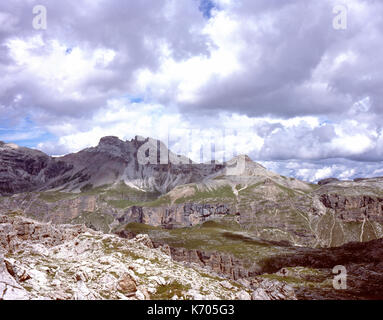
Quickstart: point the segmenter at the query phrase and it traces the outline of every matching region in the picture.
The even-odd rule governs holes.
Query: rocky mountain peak
[[[135,151],[141,146],[149,141],[149,138],[145,138],[140,136],[135,136],[135,138],[130,140],[124,141],[119,138],[115,136],[106,136],[102,138],[101,138],[98,145],[95,149],[97,151],[101,150],[106,152],[111,151],[120,151],[124,153],[128,152],[128,150],[135,152],[133,151]],[[155,144],[157,143],[157,140],[152,139]]]
[[[99,142],[99,146],[108,145],[115,145],[117,146],[123,144],[124,142],[117,137],[115,136],[107,136],[102,138],[101,138]]]
[[[335,182],[339,182],[340,180],[336,178],[325,178],[327,179],[323,179],[319,181],[318,182],[317,184],[322,186],[323,185],[329,184]]]
[[[256,174],[257,175],[263,172],[268,170],[260,164],[255,162],[247,155],[238,155],[226,163],[226,175],[252,176],[252,175]]]
[[[0,147],[8,149],[13,149],[15,150],[20,148],[19,146],[13,143],[7,143],[0,141]]]

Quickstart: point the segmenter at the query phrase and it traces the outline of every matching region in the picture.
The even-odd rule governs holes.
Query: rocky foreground
[[[337,248],[319,249],[291,247],[284,254],[272,255],[264,260],[253,273],[236,271],[245,269],[240,265],[241,261],[223,255],[192,251],[183,257],[179,256],[180,251],[165,245],[154,244],[147,235],[140,234],[129,240],[113,235],[98,232],[81,225],[55,225],[39,222],[17,215],[0,215],[0,299],[9,300],[51,299],[56,300],[102,300],[106,299],[119,300],[123,299],[132,300],[190,299],[196,300],[210,299],[271,300],[322,299],[383,299],[383,239],[363,243],[353,243]],[[336,265],[343,265],[348,271],[347,286],[346,290],[335,290],[332,285],[334,276],[331,269]],[[228,261],[232,262],[230,266],[224,263]],[[238,267],[233,262],[238,262]]]
[[[294,290],[289,286],[279,282],[262,279],[253,279],[252,284],[247,280],[234,281],[226,279],[208,270],[201,269],[197,266],[189,266],[173,261],[162,247],[154,249],[151,241],[147,236],[141,235],[129,240],[91,230],[81,225],[54,225],[37,222],[20,216],[0,215],[0,299],[52,299],[57,300],[75,299],[79,300],[128,299],[142,300],[151,299],[289,299],[295,299]]]

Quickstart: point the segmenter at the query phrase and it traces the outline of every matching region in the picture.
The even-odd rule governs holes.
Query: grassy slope
[[[273,253],[279,253],[287,249],[275,246],[265,242],[260,241],[243,231],[239,224],[234,221],[232,217],[225,217],[218,221],[209,221],[199,226],[189,228],[173,229],[170,230],[134,223],[119,227],[116,231],[123,229],[137,233],[144,233],[149,235],[153,240],[165,242],[173,247],[180,247],[190,249],[196,249],[206,251],[218,251],[231,254],[241,259],[251,262],[258,262]]]

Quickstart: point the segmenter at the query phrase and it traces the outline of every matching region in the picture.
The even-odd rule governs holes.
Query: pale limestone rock
[[[141,275],[145,274],[146,272],[146,271],[145,267],[141,266],[140,266],[135,270],[136,272],[137,273]]]
[[[191,289],[187,291],[186,295],[190,297],[193,300],[206,300],[206,297],[200,293],[201,292],[194,289]]]
[[[243,290],[239,291],[241,292],[238,292],[236,296],[237,300],[251,300],[251,296],[247,291]]]
[[[253,292],[251,296],[252,300],[298,300],[292,287],[284,283],[277,281],[269,280],[267,279],[262,281],[257,289]]]
[[[270,296],[264,288],[258,288],[252,293],[251,298],[251,300],[272,300]]]
[[[159,276],[154,276],[150,277],[147,279],[155,281],[158,285],[166,285],[166,281],[163,277]]]
[[[250,281],[249,281],[246,279],[242,279],[244,278],[240,279],[239,278],[238,283],[245,287],[250,287]]]
[[[4,259],[0,256],[0,300],[29,300],[30,297],[27,291],[17,283],[17,282],[9,273],[5,264]]]
[[[77,286],[77,291],[76,291],[74,296],[75,300],[95,300],[97,299],[97,295],[91,291],[83,281],[78,281]]]
[[[145,295],[139,290],[137,291],[136,291],[135,295],[138,300],[146,300]]]
[[[228,281],[221,281],[220,284],[221,286],[227,289],[232,289],[233,287],[233,285]]]
[[[143,244],[149,248],[153,248],[154,247],[152,242],[150,238],[147,234],[139,234],[132,240],[137,243],[141,243]]]
[[[155,294],[157,291],[155,287],[150,286],[146,289],[148,290],[149,294]]]

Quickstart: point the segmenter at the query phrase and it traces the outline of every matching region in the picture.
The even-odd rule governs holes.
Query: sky
[[[0,140],[39,149],[51,155],[62,155],[96,145],[102,136],[113,135],[125,140],[137,135],[161,139],[175,152],[181,153],[197,161],[207,161],[210,156],[224,161],[237,154],[247,154],[254,160],[279,173],[309,181],[316,181],[329,177],[348,179],[359,177],[383,176],[383,1],[377,0],[164,0],[127,1],[123,0],[14,0],[0,2]],[[42,11],[33,11],[36,5],[46,9],[46,26],[35,24]]]

